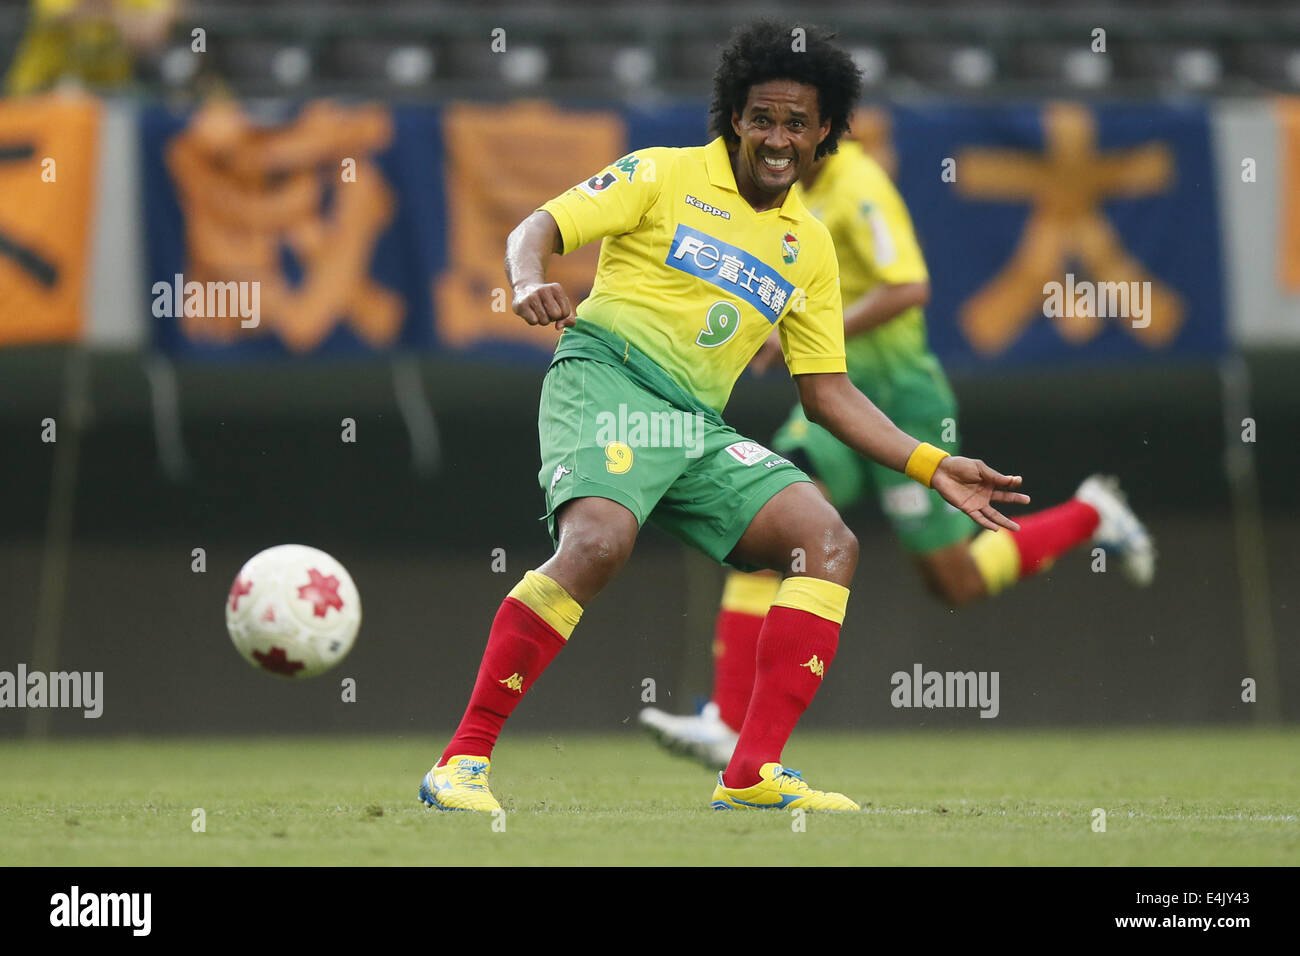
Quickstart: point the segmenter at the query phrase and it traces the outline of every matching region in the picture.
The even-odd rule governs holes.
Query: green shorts
[[[684,409],[636,383],[622,368],[589,358],[573,357],[554,361],[544,380],[539,411],[539,436],[542,464],[538,480],[546,495],[548,529],[558,545],[555,511],[567,501],[582,497],[602,497],[625,505],[642,525],[647,520],[723,564],[761,507],[785,486],[810,479],[804,472],[765,447],[748,440],[714,416]],[[757,570],[737,564],[740,570]]]
[[[977,530],[971,519],[943,500],[941,496],[896,471],[867,459],[806,418],[801,407],[796,406],[773,440],[772,447],[781,454],[791,456],[825,485],[832,502],[839,509],[849,508],[869,492],[875,494],[904,550],[924,555],[968,539]],[[959,443],[956,427],[956,400],[937,361],[926,355],[926,360],[891,368],[889,375],[851,375],[852,379],[899,428],[917,438],[957,455]]]

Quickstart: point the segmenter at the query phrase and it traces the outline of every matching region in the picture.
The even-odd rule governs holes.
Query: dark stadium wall
[[[66,710],[50,715],[58,735],[350,731],[437,735],[455,724],[469,691],[493,613],[506,590],[550,553],[538,487],[535,413],[540,367],[427,365],[424,376],[441,431],[443,466],[431,479],[412,474],[406,429],[393,404],[388,365],[294,367],[268,379],[253,369],[180,369],[189,479],[171,482],[160,472],[139,359],[117,356],[95,362],[94,415],[81,440],[65,614],[57,669],[104,672],[104,713],[95,721]],[[1002,468],[1023,472],[1038,507],[1061,501],[1093,469],[1117,473],[1157,537],[1162,565],[1153,590],[1134,591],[1114,566],[1095,574],[1087,552],[1070,554],[1047,573],[982,606],[951,612],[931,602],[869,502],[847,514],[862,543],[862,557],[840,650],[806,725],[833,728],[975,727],[1252,721],[1256,711],[1240,697],[1247,671],[1233,529],[1222,466],[1223,427],[1214,372],[1189,368],[1158,371],[1055,374],[995,382],[957,380],[966,448]],[[588,611],[574,638],[513,720],[511,729],[544,732],[631,728],[651,685],[658,707],[687,711],[708,695],[708,655],[721,571],[654,530],[646,531],[626,572]],[[346,563],[362,593],[365,619],[356,649],[333,673],[297,684],[252,671],[224,635],[223,601],[241,562],[263,547],[291,540],[322,547]],[[57,406],[57,376],[44,375],[0,413],[5,480],[0,566],[0,671],[30,661],[53,452],[37,440],[41,410]],[[1300,434],[1288,363],[1255,362],[1258,448],[1284,717],[1300,718],[1300,661],[1293,638],[1300,620],[1294,597],[1300,515],[1294,483],[1300,452],[1282,436]],[[891,704],[891,674],[925,670],[999,672],[998,717],[982,720],[975,709],[898,708]],[[763,440],[788,410],[790,384],[775,380],[742,383],[728,414],[741,430]],[[0,709],[0,736],[20,735],[27,724],[24,710]],[[358,442],[340,443],[339,421],[356,418]],[[58,369],[57,353],[29,353],[28,375],[44,361]],[[192,549],[205,548],[207,572],[192,572]],[[340,681],[356,679],[356,702],[343,702]],[[496,548],[505,549],[505,573],[492,571]]]

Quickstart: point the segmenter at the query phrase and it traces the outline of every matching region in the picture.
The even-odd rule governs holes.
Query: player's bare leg
[[[486,649],[465,714],[438,764],[427,774],[420,789],[421,800],[440,809],[490,811],[499,808],[487,785],[491,754],[505,722],[528,690],[566,643],[586,606],[625,565],[634,546],[639,526],[634,515],[622,505],[604,498],[583,497],[566,502],[557,512],[558,547],[553,557],[536,570],[527,572],[502,603],[493,622]]]
[[[971,555],[971,542],[960,542],[914,557],[915,564],[925,586],[938,599],[952,608],[973,604],[988,596],[988,587]]]
[[[584,608],[623,567],[631,554],[638,531],[637,519],[626,507],[612,500],[596,497],[585,497],[572,500],[561,506],[557,514],[559,542],[555,555],[536,570],[553,579]]]

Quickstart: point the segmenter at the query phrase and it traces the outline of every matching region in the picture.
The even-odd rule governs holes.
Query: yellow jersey
[[[592,292],[575,310],[579,317],[619,336],[645,354],[702,404],[721,412],[736,380],[775,326],[778,330],[791,375],[846,371],[838,267],[830,235],[792,189],[781,206],[757,213],[738,192],[726,143],[720,137],[706,146],[686,148],[653,147],[631,153],[541,207],[557,221],[566,253],[597,239],[603,240]]]

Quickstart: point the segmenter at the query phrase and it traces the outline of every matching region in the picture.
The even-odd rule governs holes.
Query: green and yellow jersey
[[[898,284],[928,281],[928,273],[905,202],[883,169],[856,142],[842,141],[836,153],[829,156],[811,188],[796,187],[807,208],[827,227],[838,255],[843,306],[845,310],[881,283]],[[929,354],[923,310],[914,306],[873,329],[852,337],[846,344],[849,375],[855,380],[877,378],[892,366],[913,364]]]
[[[579,318],[618,336],[648,357],[698,402],[720,413],[738,377],[775,326],[779,330],[790,374],[845,372],[842,306],[835,249],[826,228],[807,210],[793,188],[780,207],[756,213],[738,191],[725,141],[719,138],[706,146],[687,148],[657,147],[636,151],[542,206],[558,223],[566,253],[597,239],[603,240],[592,292],[575,310]]]
[[[829,157],[810,189],[798,188],[807,208],[825,224],[835,244],[841,272],[841,289],[845,311],[877,286],[928,281],[928,274],[906,206],[887,174],[856,142],[842,142],[837,152]],[[836,508],[848,508],[866,494],[875,494],[906,551],[924,555],[968,539],[973,528],[967,516],[903,475],[865,458],[810,421],[797,406],[773,440],[774,450],[800,459],[823,484]],[[870,330],[853,336],[846,344],[849,378],[903,431],[956,455],[959,451],[956,399],[938,361],[928,347],[923,311],[914,306]]]

